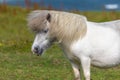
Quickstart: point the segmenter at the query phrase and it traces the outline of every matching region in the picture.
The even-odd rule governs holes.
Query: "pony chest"
[[[63,50],[65,56],[71,61],[75,61],[79,62],[78,56],[74,53],[73,52],[70,48],[66,46],[62,46],[62,50]]]

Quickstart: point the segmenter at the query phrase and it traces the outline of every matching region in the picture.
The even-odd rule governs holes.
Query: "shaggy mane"
[[[79,38],[85,37],[84,36],[86,33],[87,29],[86,25],[87,27],[86,22],[86,17],[79,15],[71,13],[56,11],[40,10],[36,10],[38,11],[34,11],[29,15],[28,19],[28,23],[30,23],[33,19],[42,18],[42,16],[44,16],[46,14],[50,13],[51,17],[50,28],[50,32],[51,36],[53,36],[57,37],[58,41],[63,41],[67,42],[65,41],[70,42],[76,40]],[[30,28],[32,29],[36,28],[35,30],[40,29],[42,28],[39,28],[43,26],[36,26],[38,27],[31,26]],[[38,22],[40,21],[37,21],[36,24],[40,24]]]

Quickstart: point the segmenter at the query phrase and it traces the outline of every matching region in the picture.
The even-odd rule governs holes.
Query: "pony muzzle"
[[[34,47],[32,50],[32,52],[35,54],[37,54],[37,56],[43,55],[42,54],[44,51],[44,49],[39,47]]]

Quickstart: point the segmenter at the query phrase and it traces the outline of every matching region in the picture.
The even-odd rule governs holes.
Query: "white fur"
[[[41,33],[37,33],[35,40],[32,47],[32,51],[34,51],[36,45],[37,47],[38,45],[39,50],[41,50],[41,48],[45,50],[51,41],[49,39],[54,37],[58,39],[56,40],[59,41],[61,46],[65,53],[66,57],[70,60],[75,76],[76,79],[74,80],[81,80],[80,73],[81,70],[79,71],[81,65],[84,74],[85,80],[90,80],[90,66],[91,64],[95,66],[103,68],[115,66],[119,64],[120,64],[120,20],[112,21],[111,22],[97,23],[87,21],[85,17],[74,14],[64,12],[52,11],[43,11],[37,11],[32,13],[29,20],[30,29],[31,28],[34,30],[40,31],[47,27],[48,28],[50,29],[48,33],[47,34],[40,32]],[[51,21],[49,24],[49,28],[48,25],[44,25],[47,23],[42,22],[44,18],[42,17],[47,17],[44,15],[45,16],[41,16],[46,13],[46,15],[49,13],[50,13],[52,17],[51,16]]]
[[[87,31],[85,36],[84,37],[84,38],[76,40],[69,46],[71,47],[65,46],[67,45],[62,45],[62,43],[61,42],[62,47],[65,52],[65,54],[70,61],[71,63],[75,74],[76,80],[80,80],[79,64],[75,64],[77,63],[81,63],[82,67],[86,80],[90,80],[90,64],[94,65],[94,66],[106,68],[107,67],[111,67],[116,65],[120,63],[120,36],[113,28],[109,27],[106,27],[102,25],[104,24],[100,25],[99,23],[87,22]],[[48,37],[44,35],[46,34],[39,35],[41,34],[37,34],[35,40],[33,44],[33,48],[32,49],[37,45],[43,46],[48,43],[46,43],[43,45],[41,45],[42,42],[42,44],[46,41],[45,38]]]
[[[101,25],[91,22],[87,22],[87,31],[86,35],[82,40],[80,39],[74,42],[73,43],[71,46],[71,53],[74,53],[71,55],[73,55],[79,58],[81,63],[83,67],[82,66],[86,80],[90,80],[90,63],[95,66],[106,68],[106,67],[110,67],[114,66],[118,64],[120,64],[120,36],[113,28],[109,27],[105,27]],[[79,80],[81,79],[76,79]]]
[[[101,26],[97,26],[92,23],[88,22],[87,24],[88,24],[87,34],[86,35],[82,40],[79,40],[75,42],[71,45],[71,50],[73,51],[74,55],[79,56],[87,56],[91,58],[91,61],[93,64],[94,65],[102,67],[109,67],[113,65],[115,65],[115,63],[119,63],[120,61],[120,39],[119,35],[115,32],[116,31],[110,28],[106,28]]]

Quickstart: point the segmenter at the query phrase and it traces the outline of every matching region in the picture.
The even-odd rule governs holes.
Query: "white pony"
[[[81,69],[80,66],[81,64],[82,69],[84,74],[85,80],[90,80],[90,65],[92,65],[103,68],[108,67],[116,66],[116,65],[120,64],[120,20],[113,21],[109,22],[99,23],[91,22],[87,21],[86,17],[79,15],[71,13],[56,11],[40,10],[36,10],[38,11],[34,11],[29,15],[28,20],[28,24],[29,28],[33,30],[36,34],[36,37],[32,46],[32,51],[38,55],[41,55],[53,42],[58,41],[66,56],[69,60],[72,66],[75,76],[75,80],[81,80],[80,73]]]

